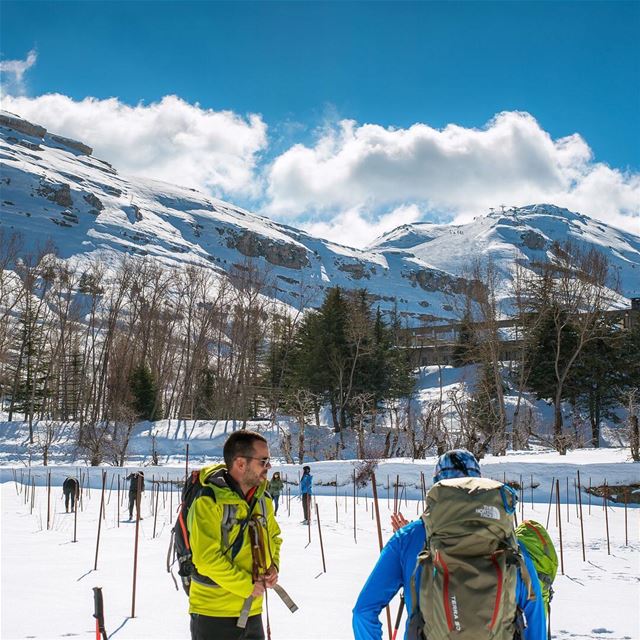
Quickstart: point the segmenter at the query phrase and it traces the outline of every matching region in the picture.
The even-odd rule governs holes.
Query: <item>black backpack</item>
[[[216,502],[216,496],[212,485],[206,482],[202,484],[200,480],[200,470],[193,470],[187,479],[182,490],[181,499],[176,523],[172,529],[167,558],[167,571],[172,575],[177,590],[178,585],[171,571],[172,566],[177,560],[178,566],[178,571],[184,591],[188,596],[192,579],[208,585],[216,585],[211,579],[198,573],[192,559],[192,554],[187,523],[188,511],[195,500],[202,496],[209,496]],[[224,554],[231,550],[231,559],[235,558],[241,547],[245,529],[257,502],[263,503],[261,508],[264,514],[264,497],[257,501],[253,500],[250,505],[247,517],[241,521],[236,520],[236,506],[232,504],[225,504],[223,508],[222,531],[222,540],[225,547]],[[230,530],[236,524],[241,524],[241,529],[232,544],[227,544]]]

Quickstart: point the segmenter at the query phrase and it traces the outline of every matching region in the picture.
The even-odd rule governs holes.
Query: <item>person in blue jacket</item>
[[[380,613],[391,601],[399,590],[403,587],[407,613],[414,611],[411,599],[411,578],[416,568],[417,557],[425,545],[426,533],[422,519],[408,523],[400,514],[394,514],[392,521],[394,528],[400,527],[384,547],[374,568],[361,591],[354,608],[352,623],[355,640],[382,640],[382,626],[379,619]],[[535,600],[529,600],[527,588],[518,569],[516,593],[517,603],[524,613],[526,624],[523,640],[547,640],[545,610],[537,574],[530,557],[524,547],[520,545],[535,595]],[[440,456],[435,471],[433,481],[469,476],[480,477],[480,467],[474,455],[465,450],[454,450]],[[406,640],[409,626],[409,614],[404,636]]]
[[[301,478],[299,487],[303,508],[304,517],[303,524],[308,524],[310,520],[310,510],[313,482],[313,478],[311,475],[311,468],[306,464],[303,468],[303,474]]]

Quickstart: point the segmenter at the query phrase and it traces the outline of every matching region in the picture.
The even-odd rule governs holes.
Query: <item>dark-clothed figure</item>
[[[313,486],[313,478],[311,474],[311,470],[309,466],[305,465],[303,468],[303,475],[300,481],[300,493],[302,501],[304,517],[303,524],[309,524],[310,518],[311,499]]]
[[[76,478],[72,477],[69,477],[64,480],[62,488],[65,500],[65,512],[69,513],[69,507],[71,508],[71,512],[74,512],[76,507],[76,502],[79,497],[79,484]]]
[[[138,505],[142,498],[141,493],[145,491],[144,477],[144,473],[141,471],[129,474],[126,478],[126,480],[130,480],[129,495],[129,519],[133,520],[133,513],[134,505],[136,508],[136,513],[140,519],[143,519],[138,510],[139,509]],[[138,487],[140,487],[140,496],[137,495],[138,491]]]
[[[283,487],[283,482],[280,476],[280,472],[274,472],[273,476],[268,486],[268,491],[272,498],[274,507],[274,512],[277,516],[279,502],[279,498],[281,494]]]

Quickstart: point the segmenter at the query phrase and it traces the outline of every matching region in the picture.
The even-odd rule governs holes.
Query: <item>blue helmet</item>
[[[456,449],[447,452],[440,456],[436,465],[433,478],[434,483],[447,479],[466,477],[481,477],[481,473],[478,461],[472,453],[464,449]]]

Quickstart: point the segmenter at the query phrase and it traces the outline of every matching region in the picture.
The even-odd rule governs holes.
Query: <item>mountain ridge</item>
[[[191,189],[149,179],[123,177],[110,163],[93,157],[89,145],[56,135],[11,113],[0,113],[0,229],[22,233],[29,248],[52,238],[62,258],[82,260],[91,256],[125,252],[170,263],[203,265],[222,275],[252,260],[273,279],[272,296],[294,307],[319,305],[328,287],[365,288],[384,312],[394,308],[412,324],[455,319],[467,287],[464,267],[473,256],[491,256],[498,265],[503,284],[508,283],[513,261],[527,262],[545,257],[553,241],[571,238],[605,250],[622,283],[622,294],[627,298],[640,291],[640,237],[552,205],[536,205],[480,216],[466,225],[438,225],[424,222],[404,225],[384,234],[365,249],[350,248],[315,236]]]

